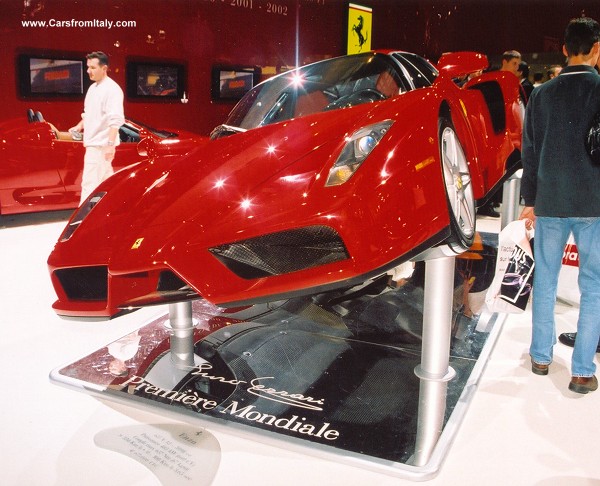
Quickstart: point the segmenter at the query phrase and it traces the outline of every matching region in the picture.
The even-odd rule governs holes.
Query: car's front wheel
[[[447,197],[450,216],[451,235],[446,243],[454,252],[461,253],[469,248],[473,244],[475,233],[476,209],[469,166],[464,151],[452,124],[446,120],[440,122],[440,150],[444,183]]]

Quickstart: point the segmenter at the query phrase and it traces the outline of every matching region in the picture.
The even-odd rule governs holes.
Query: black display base
[[[486,312],[482,298],[493,276],[497,235],[484,234],[482,248],[456,259],[454,303],[450,365],[453,371],[447,379],[428,381],[414,374],[420,363],[423,314],[422,268],[419,263],[411,277],[392,288],[384,278],[363,288],[230,310],[220,309],[204,301],[193,302],[194,365],[175,365],[171,351],[173,336],[168,314],[151,322],[136,331],[71,364],[52,371],[52,381],[111,400],[151,409],[178,419],[263,441],[275,439],[277,444],[410,479],[425,480],[435,475],[450,447],[501,328],[503,316]],[[440,426],[433,451],[425,464],[416,461],[427,428]]]

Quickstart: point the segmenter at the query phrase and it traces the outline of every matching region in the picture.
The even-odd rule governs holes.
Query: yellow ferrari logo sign
[[[372,8],[350,3],[348,17],[347,54],[351,54],[365,52],[371,50],[372,11]]]
[[[144,239],[143,237],[141,238],[139,238],[136,240],[135,241],[131,248],[132,249],[138,249],[141,245]]]

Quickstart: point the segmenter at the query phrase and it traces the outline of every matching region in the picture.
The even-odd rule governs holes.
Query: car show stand
[[[143,325],[137,330],[72,363],[52,370],[51,381],[105,399],[148,409],[203,428],[216,429],[289,448],[408,479],[425,480],[436,475],[458,429],[501,328],[505,316],[487,312],[483,300],[495,269],[497,234],[480,232],[472,249],[458,257],[446,257],[416,263],[408,276],[395,281],[386,275],[357,288],[234,309],[221,309],[205,301],[171,304],[169,313]],[[137,438],[137,447],[128,449],[133,458],[150,467],[168,467],[168,461],[156,461],[156,447]],[[182,455],[189,443],[179,440],[176,447]],[[133,438],[121,438],[132,444]]]

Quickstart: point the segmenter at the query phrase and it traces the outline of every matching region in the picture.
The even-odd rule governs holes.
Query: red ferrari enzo
[[[436,67],[414,53],[379,51],[324,60],[278,75],[256,86],[236,105],[227,120],[193,150],[168,164],[160,164],[161,155],[151,156],[151,162],[118,173],[102,184],[73,216],[48,259],[49,269],[58,298],[53,307],[62,316],[116,316],[119,312],[148,305],[202,298],[226,308],[351,287],[383,274],[405,261],[423,258],[430,250],[459,253],[470,247],[474,239],[476,206],[484,202],[519,166],[523,108],[518,80],[513,74],[499,71],[470,76],[487,68],[487,59],[481,54],[465,52],[443,55]]]
[[[59,132],[52,124],[45,121],[42,113],[28,110],[27,118],[7,121],[0,125],[0,214],[4,215],[42,211],[73,209],[78,206],[80,198],[84,151],[83,143],[73,139],[69,132]],[[117,150],[113,165],[116,170],[137,162],[142,158],[138,152],[138,143],[143,139],[150,139],[165,152],[174,153],[183,153],[191,147],[193,139],[197,137],[191,133],[176,133],[154,129],[132,121],[127,120],[120,130],[121,144]]]

